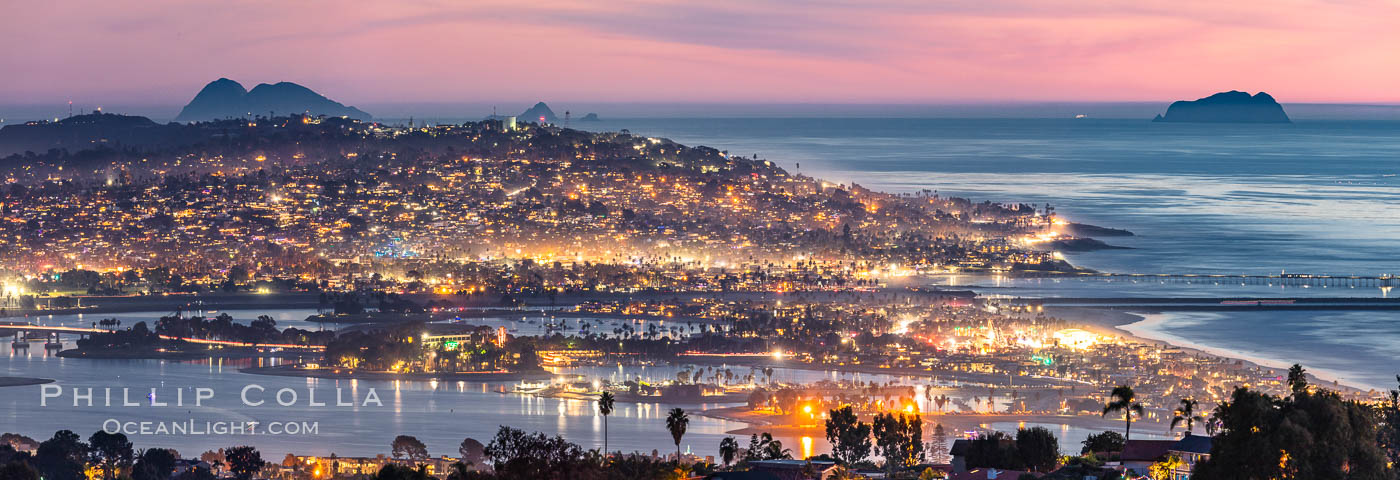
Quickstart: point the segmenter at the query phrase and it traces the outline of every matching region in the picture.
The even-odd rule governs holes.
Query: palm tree
[[[599,412],[603,417],[604,421],[605,437],[605,443],[604,454],[606,455],[608,451],[608,432],[607,417],[613,412],[615,400],[613,394],[604,390],[600,395],[597,401]]]
[[[1296,394],[1305,391],[1307,386],[1306,370],[1299,364],[1295,364],[1290,367],[1287,376],[1287,382],[1292,392]]]
[[[739,445],[734,437],[726,437],[720,441],[719,448],[720,455],[725,467],[728,467],[736,455]]]
[[[673,438],[675,444],[677,449],[677,462],[679,463],[681,457],[680,442],[687,429],[689,421],[688,416],[682,408],[674,408],[670,410],[666,423],[667,428]]]
[[[1205,428],[1208,436],[1214,437],[1222,424],[1221,417],[1222,405],[1218,405],[1207,418],[1205,422]]]
[[[1103,416],[1115,412],[1123,412],[1125,416],[1125,433],[1124,437],[1125,441],[1129,438],[1133,414],[1140,416],[1144,413],[1144,408],[1142,404],[1135,401],[1135,393],[1131,387],[1125,385],[1121,385],[1114,388],[1111,392],[1110,397],[1110,401],[1106,403],[1103,409]]]
[[[1185,423],[1187,431],[1187,436],[1193,434],[1194,423],[1204,421],[1203,417],[1196,412],[1198,402],[1189,398],[1182,398],[1177,409],[1174,410],[1174,417],[1169,425],[1168,432],[1170,433],[1178,424]]]

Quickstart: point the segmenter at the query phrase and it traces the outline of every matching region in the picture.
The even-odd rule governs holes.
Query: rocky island
[[[1156,122],[1203,123],[1292,123],[1280,105],[1272,96],[1262,91],[1252,96],[1245,92],[1233,91],[1223,92],[1193,101],[1178,101],[1171,104],[1166,113],[1157,115],[1152,121]]]
[[[274,84],[259,84],[250,91],[237,82],[226,78],[221,78],[206,85],[181,111],[174,121],[182,123],[230,118],[239,118],[260,115],[274,116],[278,113],[308,114],[314,116],[344,117],[366,120],[371,119],[371,115],[352,106],[347,106],[325,97],[306,87],[290,82],[281,82]]]
[[[517,116],[521,121],[539,121],[543,123],[558,123],[558,118],[549,106],[543,102],[539,102]]]

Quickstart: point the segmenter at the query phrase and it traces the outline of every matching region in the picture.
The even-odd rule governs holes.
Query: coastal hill
[[[77,151],[102,147],[115,148],[122,145],[135,144],[162,143],[178,137],[180,130],[156,123],[145,117],[96,112],[69,117],[55,122],[39,121],[8,125],[0,130],[0,156],[28,151],[41,152],[54,148]]]
[[[1152,120],[1156,122],[1207,123],[1292,123],[1282,108],[1268,93],[1260,92],[1252,96],[1245,92],[1233,91],[1223,92],[1193,101],[1178,101],[1171,104],[1164,115],[1158,115]]]
[[[7,125],[0,129],[0,158],[16,154],[44,154],[64,163],[94,161],[124,152],[149,151],[188,145],[225,143],[244,135],[250,126],[245,120],[214,120],[195,123],[157,123],[146,117],[97,112],[90,114],[78,115],[54,121],[37,121]],[[323,126],[346,126],[359,125],[359,120],[331,117],[321,120],[300,114],[280,118],[276,125],[269,125],[309,146],[318,143],[323,135]]]
[[[258,84],[250,92],[237,82],[226,78],[221,78],[206,85],[181,111],[175,120],[179,122],[191,122],[230,118],[240,118],[258,115],[274,115],[278,113],[305,113],[311,115],[341,116],[363,120],[372,119],[371,115],[352,106],[347,106],[329,99],[303,86],[289,82],[281,82],[274,84]]]

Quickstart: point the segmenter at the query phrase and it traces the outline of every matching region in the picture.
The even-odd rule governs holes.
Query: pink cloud
[[[0,63],[8,66],[0,103],[47,103],[76,98],[91,101],[181,103],[207,81],[226,75],[249,84],[285,80],[301,82],[348,103],[403,101],[472,101],[549,98],[598,101],[930,102],[1002,100],[1166,100],[1198,97],[1221,89],[1267,90],[1285,102],[1399,102],[1400,65],[1390,60],[1400,45],[1392,20],[1400,17],[1400,6],[1388,2],[1335,3],[1322,0],[1134,2],[1061,0],[916,2],[647,1],[589,2],[243,2],[203,3],[159,0],[134,4],[89,0],[70,2],[23,2],[9,6],[0,31]]]

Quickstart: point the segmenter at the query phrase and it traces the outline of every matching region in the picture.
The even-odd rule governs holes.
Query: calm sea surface
[[[1158,124],[1132,119],[897,118],[641,119],[575,124],[598,130],[630,129],[633,133],[713,146],[737,155],[755,155],[811,176],[894,192],[930,191],[982,200],[1051,204],[1059,215],[1073,221],[1131,230],[1136,236],[1101,239],[1130,249],[1067,254],[1076,265],[1119,273],[1167,273],[1400,275],[1400,120],[1346,120],[1347,111],[1330,120],[1299,119],[1291,125]],[[1274,365],[1300,362],[1331,378],[1376,388],[1393,388],[1400,364],[1400,312],[1371,311],[1191,314],[1163,313],[1133,327],[1136,334],[1185,343]],[[985,292],[1017,296],[1376,296],[1400,294],[1373,288],[1295,288],[1115,281],[1015,281]]]

